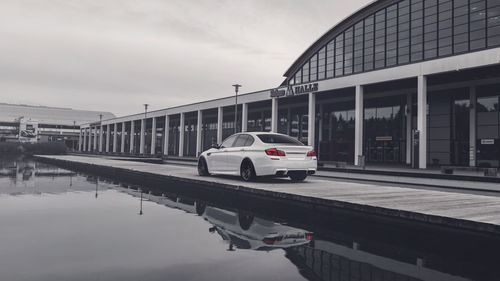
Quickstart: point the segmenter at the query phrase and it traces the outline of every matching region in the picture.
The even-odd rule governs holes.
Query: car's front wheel
[[[208,168],[207,164],[205,159],[201,157],[198,162],[198,174],[201,176],[207,176],[209,175]]]
[[[243,180],[247,182],[254,180],[256,176],[255,171],[255,170],[251,161],[247,159],[241,165],[240,171],[240,175]]]
[[[292,181],[302,181],[306,179],[307,177],[307,172],[303,171],[291,171],[293,172],[289,172],[288,174]]]

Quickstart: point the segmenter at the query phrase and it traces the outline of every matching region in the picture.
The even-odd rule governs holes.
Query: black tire
[[[202,201],[196,201],[195,204],[196,204],[195,206],[196,212],[198,216],[202,216],[204,213],[206,209],[206,203]]]
[[[240,167],[240,175],[243,181],[248,182],[252,181],[254,180],[256,176],[254,167],[251,161],[247,159],[243,161]]]
[[[198,174],[201,176],[209,176],[208,167],[206,162],[204,158],[200,158],[198,162]]]
[[[305,180],[307,177],[307,173],[304,171],[292,171],[294,172],[289,172],[289,174],[288,174],[291,179],[291,180],[296,182]]]
[[[252,223],[253,223],[254,217],[253,215],[245,212],[239,212],[238,215],[239,224],[242,229],[246,231],[247,230],[251,227]]]

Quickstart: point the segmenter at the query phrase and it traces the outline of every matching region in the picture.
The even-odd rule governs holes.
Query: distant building
[[[64,141],[69,148],[76,148],[78,140],[78,133],[80,128],[80,124],[98,121],[101,114],[103,119],[113,118],[116,116],[109,112],[90,111],[82,110],[76,110],[69,108],[63,108],[40,106],[20,105],[0,103],[0,142],[37,142]]]

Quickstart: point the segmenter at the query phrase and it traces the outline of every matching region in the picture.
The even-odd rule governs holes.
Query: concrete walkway
[[[341,180],[323,179],[319,177],[312,177],[301,183],[294,183],[287,179],[269,179],[248,183],[243,182],[235,177],[199,177],[195,167],[176,165],[164,165],[91,157],[65,155],[67,156],[39,156],[40,160],[60,164],[65,164],[81,168],[116,169],[117,171],[143,173],[149,176],[157,175],[181,181],[214,186],[276,198],[294,200],[330,207],[341,208],[384,216],[402,218],[406,220],[423,222],[463,229],[496,234],[500,234],[500,197],[448,192],[393,186],[386,186],[382,184],[351,182]]]

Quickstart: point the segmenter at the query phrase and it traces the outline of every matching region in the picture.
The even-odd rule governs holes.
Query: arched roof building
[[[88,134],[102,127],[101,134],[110,144],[101,149],[126,153],[196,156],[213,142],[219,143],[234,131],[273,131],[287,134],[316,147],[321,162],[374,163],[410,165],[424,169],[430,165],[500,166],[500,2],[496,0],[377,0],[363,7],[334,26],[316,41],[286,70],[284,82],[274,89],[240,95],[236,107],[234,97],[229,97],[128,116],[105,120],[100,124],[90,124],[82,133],[82,146],[92,150]],[[109,142],[111,135],[121,136],[121,141]]]

